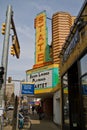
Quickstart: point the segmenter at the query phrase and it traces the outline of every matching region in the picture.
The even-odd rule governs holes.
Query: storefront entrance
[[[80,88],[79,79],[78,81],[79,77],[78,66],[77,62],[73,65],[72,65],[68,71],[68,82],[69,96],[69,104],[70,118],[70,130],[75,130],[79,129],[82,130],[81,115],[81,106],[80,108],[81,104],[81,100],[79,99],[81,99]]]
[[[69,68],[65,74],[62,78],[62,93],[63,109],[63,130],[69,130],[67,129],[72,130],[87,130],[87,53],[85,54],[83,55],[85,56],[83,56]]]
[[[82,104],[82,91],[80,83],[80,75],[79,62],[74,63],[70,68],[69,68],[67,72],[63,77],[63,82],[62,80],[63,84],[63,130],[69,130],[67,129],[72,130],[83,130],[83,118],[82,111],[83,113]]]

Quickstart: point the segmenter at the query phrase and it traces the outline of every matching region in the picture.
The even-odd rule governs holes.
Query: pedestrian
[[[23,121],[23,119],[20,119],[19,122],[19,129],[22,129],[24,124]]]
[[[45,116],[43,116],[44,114],[43,110],[41,106],[38,107],[39,120],[43,120],[41,119]]]
[[[3,116],[5,120],[6,118],[6,113],[5,110]]]
[[[35,106],[33,104],[32,109],[32,114],[34,114]]]

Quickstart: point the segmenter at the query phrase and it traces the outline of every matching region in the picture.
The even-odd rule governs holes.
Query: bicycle
[[[11,125],[12,125],[12,119],[10,119],[6,118],[5,120],[4,118],[4,126]]]
[[[31,129],[31,124],[32,126],[31,121],[29,116],[25,116],[24,119],[24,123],[23,128],[26,128]]]

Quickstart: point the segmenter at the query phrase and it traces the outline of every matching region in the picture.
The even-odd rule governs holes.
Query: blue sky
[[[25,71],[29,69],[32,69],[32,67],[34,63],[34,59],[35,43],[35,35],[34,24],[34,20],[37,14],[43,11],[44,10],[46,10],[47,16],[47,17],[52,18],[52,15],[57,12],[59,11],[63,11],[68,12],[72,15],[75,16],[77,16],[81,8],[84,1],[85,0],[1,0],[0,3],[0,27],[1,27],[3,22],[5,21],[6,17],[6,13],[7,7],[9,4],[12,5],[12,9],[14,13],[13,16],[15,24],[18,37],[21,49],[21,52],[20,57],[18,60],[17,58],[10,55],[10,52],[9,55],[8,60],[7,77],[10,76],[12,76],[13,79],[21,80],[26,79],[26,75]],[[49,20],[47,20],[48,26],[48,33],[49,45],[51,41],[51,21]],[[4,38],[2,34],[0,32],[0,49],[1,47],[0,56],[0,61],[1,63],[2,52],[3,38]],[[10,39],[9,47],[9,51],[10,51],[10,47],[12,43]],[[11,35],[10,38],[11,40]]]

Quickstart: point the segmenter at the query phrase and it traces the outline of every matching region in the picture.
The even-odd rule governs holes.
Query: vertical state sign
[[[47,33],[46,24],[46,14],[47,13],[43,12],[38,15],[37,16],[35,20],[35,24],[36,34],[36,64],[40,64],[46,62],[45,56],[46,54],[46,48],[45,50],[46,46],[47,42],[46,44],[47,37]]]
[[[32,83],[22,83],[21,86],[21,94],[29,95],[27,94],[31,95],[34,95],[34,84]]]

